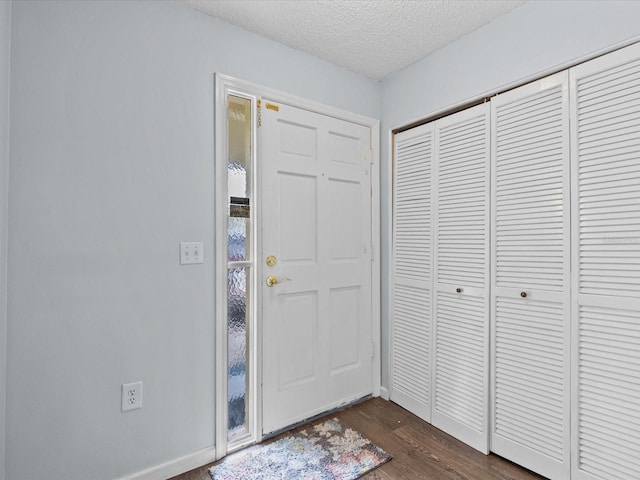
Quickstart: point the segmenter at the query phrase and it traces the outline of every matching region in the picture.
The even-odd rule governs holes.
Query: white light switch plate
[[[180,262],[182,265],[191,264],[203,264],[203,242],[180,242]]]

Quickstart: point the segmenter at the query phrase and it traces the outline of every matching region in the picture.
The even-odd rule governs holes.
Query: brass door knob
[[[266,283],[268,287],[272,287],[277,284],[286,281],[290,281],[290,279],[286,277],[281,277],[279,280],[276,276],[272,275],[269,275],[266,279]]]

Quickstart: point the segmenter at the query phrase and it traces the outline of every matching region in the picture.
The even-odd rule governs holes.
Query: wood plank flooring
[[[432,426],[395,404],[380,398],[375,398],[330,415],[339,418],[341,422],[357,430],[393,456],[393,460],[361,478],[368,480],[539,480],[543,478],[504,459],[492,454],[486,456]],[[211,480],[207,470],[211,464],[173,478],[172,480]],[[312,423],[320,423],[325,419],[320,419]]]

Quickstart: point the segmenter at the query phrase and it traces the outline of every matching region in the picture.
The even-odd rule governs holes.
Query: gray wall
[[[382,219],[381,226],[383,233],[382,248],[383,310],[382,336],[384,349],[388,346],[388,297],[389,247],[391,200],[391,184],[389,147],[390,129],[449,108],[503,89],[566,66],[594,53],[603,51],[640,34],[640,1],[547,1],[537,0],[528,2],[382,82],[382,158],[383,170],[381,176]],[[388,382],[388,351],[383,350],[383,386]]]
[[[375,82],[206,16],[173,1],[44,1],[14,2],[13,7],[10,195],[7,414],[7,479],[111,479],[190,454],[214,444],[214,312],[213,73],[220,72],[379,119],[379,83]],[[120,413],[120,384],[143,380],[143,409]],[[179,241],[204,241],[205,265],[179,266]]]
[[[10,64],[11,8],[11,0],[0,0],[0,480],[5,480],[5,423],[6,367],[6,319],[7,307],[6,300],[7,247],[8,179],[9,151],[9,86]]]

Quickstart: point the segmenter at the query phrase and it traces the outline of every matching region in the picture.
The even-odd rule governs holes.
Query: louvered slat
[[[640,478],[640,313],[640,47],[635,45],[586,63],[571,70],[572,112],[576,119],[572,134],[572,167],[574,172],[573,205],[576,212],[573,224],[573,232],[576,242],[574,279],[577,289],[574,299],[575,350],[572,361],[576,363],[574,380],[573,447],[576,451],[574,469],[575,480],[628,480]]]
[[[640,293],[640,227],[640,118],[640,61],[636,60],[612,69],[576,80],[577,147],[578,163],[579,241],[580,254],[579,277],[579,292],[585,294],[637,297]]]
[[[570,399],[568,384],[570,379],[569,356],[569,187],[568,74],[564,72],[498,96],[492,102],[493,231],[492,254],[494,287],[493,292],[493,387],[492,450],[549,478],[563,480],[569,478],[570,460],[569,429]]]
[[[529,302],[525,305],[518,300],[498,299],[496,306],[496,333],[495,408],[495,432],[515,442],[525,445],[558,461],[563,461],[563,420],[564,344],[563,305],[544,302]]]
[[[400,392],[421,404],[428,405],[430,393],[429,382],[429,371],[430,367],[429,354],[430,335],[429,316],[424,313],[430,310],[428,291],[414,287],[397,285],[394,292],[395,318],[394,317],[393,371],[394,391]]]
[[[487,387],[484,382],[486,376],[484,359],[486,354],[484,337],[486,324],[485,313],[485,303],[483,298],[443,293],[437,293],[437,311],[435,357],[435,395],[434,408],[440,413],[478,432],[483,432],[485,428]]]
[[[430,384],[431,320],[432,210],[431,201],[433,144],[432,137],[432,128],[423,126],[395,136],[394,165],[394,208],[393,229],[394,237],[393,254],[394,270],[392,302],[393,306],[391,360],[391,399],[426,420],[430,420],[431,389]]]
[[[429,280],[431,268],[431,184],[432,136],[430,131],[402,140],[401,136],[396,138],[394,209],[394,249],[395,275],[406,280]]]
[[[437,215],[437,282],[473,286],[484,288],[487,268],[485,255],[487,226],[486,211],[488,152],[487,124],[488,116],[484,107],[481,112],[471,118],[441,128],[437,127],[438,142]]]
[[[541,93],[497,108],[497,117],[495,123],[497,142],[495,164],[496,200],[496,286],[518,286],[561,291],[563,287],[563,174],[564,151],[563,146],[562,86]]]
[[[602,479],[623,480],[640,478],[640,459],[637,454],[640,439],[640,312],[591,306],[581,306],[579,314],[578,383],[578,426],[579,466],[581,470]]]

